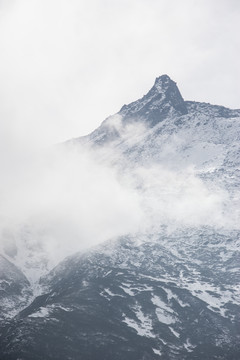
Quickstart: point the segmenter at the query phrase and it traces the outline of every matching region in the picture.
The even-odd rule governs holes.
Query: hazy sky
[[[240,73],[239,66],[240,0],[234,0],[51,0],[0,0],[0,89],[1,103],[0,107],[1,119],[0,131],[5,142],[16,143],[32,143],[44,146],[88,133],[98,126],[107,116],[118,111],[123,104],[131,102],[145,94],[152,85],[156,76],[167,73],[178,85],[185,99],[210,102],[240,109]]]
[[[156,77],[166,73],[177,82],[184,99],[210,102],[240,109],[239,58],[240,0],[71,0],[0,0],[0,244],[0,248],[15,242],[18,247],[18,262],[24,262],[23,268],[28,270],[28,258],[32,259],[34,266],[38,267],[38,262],[27,252],[39,247],[43,249],[43,259],[48,255],[51,266],[68,254],[80,249],[123,234],[153,229],[161,224],[182,226],[221,225],[232,226],[223,209],[229,195],[222,189],[209,189],[196,175],[193,170],[184,167],[180,172],[169,170],[164,162],[143,168],[139,165],[134,172],[120,175],[116,169],[99,161],[99,154],[89,153],[86,147],[69,150],[51,145],[93,131],[108,115],[118,112],[121,106],[142,97],[152,86]],[[177,153],[175,141],[166,145],[169,152]],[[103,148],[110,160],[118,155]],[[134,134],[145,132],[139,123],[139,130],[134,124]],[[231,207],[227,207],[231,221],[234,213]],[[131,130],[130,135],[127,141],[134,141]],[[143,191],[137,190],[140,182]]]

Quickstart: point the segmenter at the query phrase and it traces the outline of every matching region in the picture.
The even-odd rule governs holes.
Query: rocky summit
[[[1,301],[0,348],[1,360],[71,359],[76,360],[194,360],[238,360],[240,356],[240,298],[239,211],[240,189],[239,183],[240,135],[240,110],[232,110],[221,106],[184,100],[176,84],[166,74],[157,78],[149,92],[140,99],[122,107],[118,113],[109,117],[92,133],[83,137],[73,139],[62,145],[71,148],[87,148],[99,157],[100,164],[107,163],[116,168],[120,176],[130,176],[135,190],[141,194],[141,203],[145,210],[146,226],[133,233],[123,235],[67,257],[51,270],[46,266],[47,254],[28,246],[25,253],[29,260],[26,266],[16,260],[19,249],[12,251],[3,250],[0,259],[0,293]],[[28,279],[36,263],[38,258],[39,279],[33,283]]]

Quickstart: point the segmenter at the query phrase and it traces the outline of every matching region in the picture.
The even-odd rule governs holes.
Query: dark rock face
[[[143,98],[132,103],[128,105],[124,105],[120,111],[119,114],[123,116],[125,122],[127,121],[142,120],[148,124],[148,126],[152,127],[163,120],[168,116],[171,111],[180,116],[188,113],[187,108],[175,82],[172,81],[166,74],[157,78],[154,85],[151,89]]]

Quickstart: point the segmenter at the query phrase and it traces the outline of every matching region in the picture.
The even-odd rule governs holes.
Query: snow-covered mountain
[[[240,355],[240,341],[239,316],[240,312],[239,223],[239,177],[240,111],[210,104],[184,101],[176,85],[166,74],[156,79],[154,86],[143,98],[123,107],[117,114],[109,117],[90,135],[68,141],[64,146],[71,149],[86,149],[98,159],[98,163],[114,168],[122,184],[127,183],[137,195],[143,212],[142,222],[134,232],[112,239],[89,250],[79,252],[65,259],[50,271],[45,252],[39,247],[37,251],[29,245],[22,252],[28,259],[20,261],[16,250],[7,250],[0,259],[1,303],[2,323],[0,327],[0,349],[1,359],[110,359],[190,359],[238,359]],[[32,288],[25,275],[31,274],[31,266],[41,279]],[[36,286],[41,287],[41,295],[33,297]]]

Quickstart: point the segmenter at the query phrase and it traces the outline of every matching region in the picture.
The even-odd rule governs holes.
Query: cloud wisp
[[[168,226],[169,232],[177,228],[211,226],[216,228],[225,227],[230,229],[236,227],[236,222],[233,218],[234,209],[230,205],[231,203],[227,192],[219,188],[211,189],[197,176],[193,167],[187,165],[180,168],[168,167],[165,162],[159,163],[149,160],[147,165],[137,163],[133,166],[121,153],[116,141],[113,146],[104,146],[100,149],[81,145],[59,146],[39,152],[15,151],[10,162],[3,164],[5,176],[0,179],[1,191],[0,215],[1,221],[1,248],[9,257],[13,257],[18,265],[28,273],[28,277],[34,281],[43,273],[50,269],[65,257],[73,253],[98,244],[106,240],[130,233],[134,234],[158,232],[162,225]],[[146,129],[143,124],[122,127],[121,119],[115,118],[116,127],[125,145],[132,146],[145,136]]]

